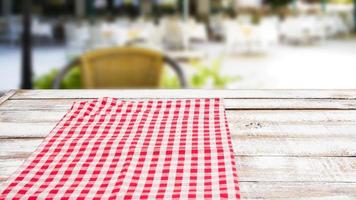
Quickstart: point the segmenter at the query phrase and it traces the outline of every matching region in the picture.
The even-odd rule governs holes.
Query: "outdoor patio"
[[[323,44],[311,46],[293,46],[281,45],[275,46],[270,50],[268,54],[255,56],[245,55],[228,55],[224,57],[222,68],[223,74],[235,75],[242,78],[237,81],[229,84],[227,88],[234,89],[250,89],[254,88],[259,89],[267,88],[280,89],[280,88],[311,89],[317,88],[322,89],[327,88],[340,89],[355,88],[356,84],[356,80],[353,75],[356,74],[356,61],[355,57],[356,47],[356,39],[344,39],[338,40],[327,41]],[[2,45],[0,48],[0,61],[1,65],[0,70],[1,77],[0,82],[0,91],[5,91],[14,88],[18,88],[20,84],[20,49],[16,47]],[[34,72],[36,76],[49,72],[54,68],[59,68],[65,65],[67,61],[65,48],[60,46],[48,47],[36,47],[34,50]],[[218,58],[223,50],[223,45],[218,43],[214,43],[207,45],[201,46],[200,49],[205,49],[210,61]],[[186,70],[189,71],[190,65],[183,63]]]
[[[319,1],[291,0],[282,2],[254,0],[256,1],[238,1],[228,0],[222,1],[209,0],[194,1],[184,0],[128,1],[99,0],[55,3],[33,2],[32,9],[22,9],[21,4],[3,0],[0,17],[0,59],[1,67],[0,92],[21,87],[29,88],[46,89],[52,88],[52,83],[60,71],[65,70],[64,66],[89,54],[111,49],[131,47],[154,51],[171,60],[182,70],[189,88],[220,89],[279,89],[284,88],[295,89],[327,88],[338,89],[354,88],[356,84],[354,77],[356,62],[354,58],[356,40],[354,35],[356,11],[351,1]],[[162,72],[162,83],[154,87],[160,88],[178,88],[177,79],[168,71]],[[74,82],[81,82],[81,73],[78,69]],[[53,16],[47,9],[54,9],[58,17]],[[21,18],[21,9],[27,17]],[[63,89],[78,89],[71,86]],[[107,69],[102,68],[101,72],[106,73]]]

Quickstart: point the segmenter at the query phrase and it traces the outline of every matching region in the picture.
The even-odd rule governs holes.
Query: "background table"
[[[239,176],[242,199],[294,199],[298,198],[311,199],[356,199],[356,90],[219,90],[70,90],[50,90],[30,91],[11,91],[0,99],[0,182],[6,180],[37,147],[74,101],[107,96],[128,99],[171,98],[194,98],[213,97],[225,98],[226,111],[233,137]]]

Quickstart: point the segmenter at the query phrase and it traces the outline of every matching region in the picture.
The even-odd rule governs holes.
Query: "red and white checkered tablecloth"
[[[240,199],[236,166],[229,130],[222,100],[218,99],[190,99],[127,101],[109,98],[101,98],[94,100],[74,103],[72,107],[46,138],[38,148],[20,168],[4,185],[4,189],[0,193],[0,199]]]

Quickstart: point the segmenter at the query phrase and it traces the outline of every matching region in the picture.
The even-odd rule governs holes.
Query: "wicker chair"
[[[119,88],[158,88],[159,86],[164,64],[167,63],[175,71],[179,78],[181,85],[184,88],[188,86],[184,76],[183,71],[177,63],[168,57],[161,54],[161,53],[145,49],[130,47],[125,47],[121,48],[112,48],[99,50],[87,53],[72,62],[63,69],[56,78],[53,85],[53,89],[60,89],[61,81],[69,70],[74,66],[77,65],[81,66],[82,81],[84,88],[88,89]]]

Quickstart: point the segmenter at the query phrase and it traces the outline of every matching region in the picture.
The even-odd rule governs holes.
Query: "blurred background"
[[[31,0],[0,0],[0,93],[10,89],[23,88],[47,89],[54,88],[72,89],[79,88],[179,88],[268,89],[343,89],[356,88],[356,36],[355,25],[356,13],[355,8],[356,0]]]

